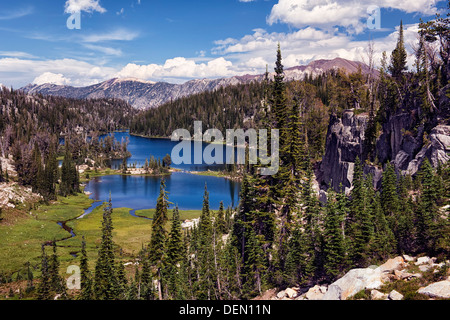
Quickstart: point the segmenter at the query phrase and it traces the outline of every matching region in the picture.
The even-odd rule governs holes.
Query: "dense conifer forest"
[[[383,167],[381,187],[375,188],[370,174],[364,174],[363,164],[376,162],[376,141],[385,119],[399,110],[408,110],[412,104],[421,110],[416,120],[425,126],[425,131],[438,123],[448,124],[450,88],[449,37],[449,17],[422,24],[419,31],[420,45],[416,51],[416,70],[407,70],[402,27],[390,61],[384,58],[378,75],[336,71],[300,81],[285,82],[281,47],[277,50],[274,80],[229,87],[177,100],[133,117],[133,111],[122,102],[105,100],[81,101],[42,97],[27,97],[20,93],[3,90],[1,94],[3,108],[0,120],[0,131],[7,140],[2,142],[3,154],[12,154],[24,184],[40,188],[43,184],[35,182],[48,176],[52,186],[41,192],[52,194],[56,183],[55,156],[60,148],[58,139],[64,132],[68,145],[76,145],[75,129],[80,126],[89,132],[109,131],[130,126],[132,133],[167,137],[177,128],[192,129],[194,120],[201,120],[209,126],[223,130],[230,128],[267,128],[280,130],[280,169],[275,176],[260,176],[261,165],[246,165],[243,171],[239,206],[235,208],[221,208],[215,212],[210,209],[208,189],[206,185],[199,224],[190,229],[182,229],[178,209],[169,210],[170,198],[163,179],[152,223],[151,237],[136,257],[134,272],[126,272],[119,258],[121,249],[113,241],[113,209],[111,200],[103,206],[102,234],[98,247],[98,255],[96,261],[89,261],[84,240],[80,258],[81,274],[81,290],[69,294],[61,283],[56,246],[48,257],[49,247],[42,247],[41,277],[35,288],[38,299],[51,299],[56,293],[67,299],[98,300],[197,300],[252,299],[270,288],[307,287],[334,281],[352,268],[367,267],[399,254],[425,254],[435,256],[444,261],[450,258],[450,221],[448,209],[443,209],[450,199],[450,166],[445,162],[434,168],[426,158],[415,176],[399,174],[389,160],[378,165]],[[356,158],[351,191],[328,189],[326,201],[320,202],[314,187],[314,167],[323,155],[330,116],[339,116],[347,109],[369,114],[363,158]],[[81,147],[66,148],[62,172],[64,178],[59,187],[62,195],[78,192],[73,163],[85,157],[99,158],[98,146],[85,140]],[[108,150],[115,150],[115,142]],[[42,155],[49,155],[46,161]]]

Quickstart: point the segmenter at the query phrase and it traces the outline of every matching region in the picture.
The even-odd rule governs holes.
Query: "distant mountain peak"
[[[83,87],[73,87],[64,85],[46,84],[29,84],[21,89],[29,94],[38,93],[46,95],[55,95],[70,98],[77,98],[81,99],[94,98],[118,98],[126,101],[134,107],[138,109],[144,109],[153,108],[172,100],[209,90],[215,90],[221,87],[256,81],[263,81],[265,74],[252,75],[248,74],[247,75],[216,79],[196,79],[188,81],[182,84],[173,84],[165,82],[154,82],[131,77],[121,78],[114,78],[94,85]],[[341,69],[348,73],[356,72],[360,67],[363,73],[367,73],[371,72],[368,66],[361,62],[353,61],[341,58],[315,60],[306,65],[293,67],[285,69],[285,78],[287,81],[296,80],[302,80],[307,75],[311,75],[315,76],[333,69]],[[268,77],[273,78],[274,72],[271,72]]]

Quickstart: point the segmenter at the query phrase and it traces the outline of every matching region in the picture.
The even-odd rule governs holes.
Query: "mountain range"
[[[144,109],[153,108],[176,99],[209,90],[215,90],[221,87],[246,83],[253,81],[262,81],[266,75],[260,74],[258,75],[252,75],[236,76],[228,78],[212,79],[201,79],[191,80],[181,84],[175,84],[164,82],[158,82],[146,81],[133,78],[115,78],[94,85],[83,87],[77,87],[47,83],[45,84],[30,84],[20,89],[30,94],[37,93],[45,95],[52,95],[70,98],[84,99],[93,98],[116,98],[124,100],[137,109]],[[352,61],[340,58],[336,58],[331,60],[315,60],[306,65],[293,67],[285,69],[285,78],[287,81],[294,80],[301,80],[307,75],[315,76],[333,69],[341,69],[347,73],[351,73],[356,72],[360,67],[363,73],[377,72],[371,69],[365,64],[361,62]],[[273,78],[274,72],[268,75]]]

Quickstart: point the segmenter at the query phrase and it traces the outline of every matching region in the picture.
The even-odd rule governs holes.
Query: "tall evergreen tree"
[[[113,236],[112,232],[113,228],[112,216],[113,212],[111,196],[110,196],[108,204],[103,210],[102,233],[102,237],[98,257],[95,268],[94,287],[94,295],[97,300],[114,300],[118,298],[118,283],[115,265],[115,260]]]
[[[392,76],[396,79],[400,79],[403,73],[403,72],[407,70],[407,53],[405,47],[404,41],[403,24],[401,20],[399,30],[399,35],[396,46],[391,55],[391,63],[389,67],[389,71],[390,71]]]
[[[152,266],[156,268],[158,287],[158,295],[160,300],[163,300],[162,285],[162,269],[165,263],[166,245],[167,235],[166,224],[168,220],[168,208],[170,204],[167,193],[164,179],[161,179],[160,192],[157,201],[155,213],[153,218],[151,239],[149,247],[149,260]]]
[[[326,276],[329,280],[333,280],[344,270],[346,258],[345,257],[345,247],[342,229],[342,222],[343,218],[338,209],[335,192],[330,187],[327,198],[326,212],[324,224],[324,269]]]
[[[174,299],[183,299],[182,289],[183,283],[181,266],[184,256],[184,245],[179,214],[178,206],[176,206],[173,211],[172,224],[168,240],[167,249],[167,272],[166,278],[168,283],[166,287],[168,292],[167,296],[170,296]]]
[[[44,245],[42,245],[41,248],[42,253],[41,258],[41,278],[38,287],[37,291],[38,293],[38,299],[41,300],[50,300],[51,298],[51,288],[50,275],[47,255],[46,254]]]
[[[89,300],[93,299],[92,284],[92,277],[91,273],[89,269],[87,254],[86,247],[86,242],[84,237],[83,235],[81,250],[80,266],[81,286],[81,290],[79,298],[82,300]]]
[[[215,269],[214,258],[214,251],[213,227],[209,203],[209,194],[205,183],[205,189],[203,199],[202,213],[201,214],[198,231],[199,240],[198,255],[199,277],[199,298],[204,300],[218,299],[215,283],[217,269]]]
[[[62,288],[61,287],[62,278],[59,273],[60,264],[58,259],[57,252],[56,241],[52,241],[52,250],[53,250],[52,254],[50,258],[49,266],[50,286],[53,291],[59,293],[61,293]]]

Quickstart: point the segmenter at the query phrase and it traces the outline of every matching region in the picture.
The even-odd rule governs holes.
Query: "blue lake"
[[[204,189],[206,183],[209,194],[210,208],[217,211],[222,200],[225,208],[229,206],[236,207],[239,202],[240,183],[223,178],[191,174],[187,171],[195,171],[216,170],[223,167],[223,165],[208,165],[204,163],[198,165],[190,164],[171,165],[184,171],[182,172],[174,172],[170,176],[158,177],[130,176],[115,175],[93,178],[87,183],[85,191],[91,192],[91,199],[102,201],[107,201],[111,192],[112,203],[114,208],[125,207],[137,210],[155,208],[160,189],[161,179],[165,178],[166,190],[169,194],[169,201],[173,203],[171,208],[177,205],[182,210],[197,210],[202,208]],[[132,136],[127,133],[119,133],[114,133],[115,139],[119,141],[128,137],[129,141],[128,148],[132,155],[127,161],[129,165],[142,166],[151,156],[162,159],[167,154],[171,154],[174,146],[179,143],[166,139],[154,139]],[[112,168],[118,168],[123,160],[115,160],[112,164]],[[222,146],[224,157],[226,156],[226,146]],[[203,148],[209,144],[203,144]]]
[[[169,199],[172,202],[171,209],[176,205],[182,210],[194,210],[202,208],[203,196],[206,183],[209,194],[210,208],[217,211],[222,200],[226,209],[229,206],[234,207],[238,205],[240,184],[236,182],[222,178],[196,175],[182,172],[176,172],[164,177]],[[92,193],[90,197],[96,200],[107,201],[111,192],[112,204],[114,208],[125,207],[137,210],[142,209],[155,208],[160,189],[161,177],[127,176],[115,175],[101,177],[95,178],[87,183],[85,190]]]
[[[136,167],[142,167],[147,159],[153,156],[162,160],[167,154],[172,155],[172,150],[179,142],[168,139],[147,138],[131,135],[127,132],[114,132],[114,138],[118,141],[128,138],[129,140],[128,149],[132,155],[132,156],[126,160],[128,165],[136,165]],[[190,164],[183,163],[179,164],[172,164],[172,167],[189,171],[195,171],[218,170],[223,169],[225,166],[221,164],[215,164],[209,165],[204,162],[202,158],[202,164],[194,164],[194,143],[192,140],[191,145],[192,154]],[[222,159],[222,163],[226,163],[227,152],[230,155],[233,148],[225,145],[216,146],[222,149],[223,158]],[[113,169],[117,169],[122,165],[122,160],[113,160],[111,166]],[[202,153],[209,144],[205,143],[202,143]],[[237,152],[234,152],[234,158],[237,159]],[[212,155],[215,156],[214,152]]]

